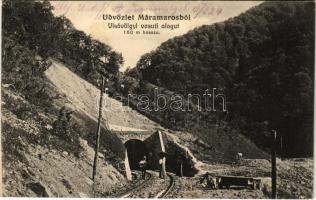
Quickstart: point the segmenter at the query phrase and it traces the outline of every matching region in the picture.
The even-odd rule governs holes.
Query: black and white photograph
[[[1,7],[1,166],[1,197],[112,198],[217,199],[314,199],[314,125],[315,47],[315,1],[121,1],[1,0]]]

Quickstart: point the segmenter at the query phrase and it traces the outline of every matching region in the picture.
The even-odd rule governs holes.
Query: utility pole
[[[276,190],[277,184],[277,176],[276,159],[276,136],[277,134],[275,130],[272,130],[272,136],[273,142],[272,140],[271,156],[271,160],[272,166],[271,164],[272,170],[272,174],[271,172],[272,180],[272,199],[276,199],[277,197]]]
[[[104,88],[105,82],[104,84],[104,79],[102,76],[102,79],[100,87],[100,95],[99,110],[99,114],[97,128],[96,136],[95,153],[93,167],[93,172],[92,176],[93,184],[95,183],[95,178],[97,167],[98,155],[100,143],[100,131],[101,127],[102,111],[103,98]]]

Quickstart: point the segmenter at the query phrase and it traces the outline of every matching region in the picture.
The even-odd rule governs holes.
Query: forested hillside
[[[110,47],[105,44],[93,39],[88,35],[81,31],[77,30],[69,20],[63,16],[55,17],[52,12],[53,6],[47,1],[40,2],[30,1],[7,0],[3,2],[3,44],[6,46],[9,40],[27,48],[39,55],[44,60],[49,57],[57,59],[67,64],[70,69],[90,81],[96,83],[100,77],[99,71],[109,74],[115,74],[118,70],[123,61],[121,54],[112,51]]]
[[[257,142],[260,146],[264,147],[263,138],[268,138],[269,130],[276,129],[283,138],[284,152],[286,156],[311,156],[313,149],[313,101],[314,79],[314,42],[315,8],[313,2],[266,2],[236,17],[223,22],[204,26],[195,29],[182,36],[173,38],[165,42],[154,51],[142,56],[136,67],[127,73],[132,76],[141,79],[141,83],[148,82],[184,95],[191,93],[203,94],[207,88],[221,88],[227,96],[229,114],[226,119],[230,127],[237,129]]]
[[[122,56],[105,44],[93,39],[82,31],[77,30],[67,18],[53,16],[53,8],[48,1],[22,0],[3,0],[2,5],[1,130],[3,196],[32,197],[115,197],[134,193],[132,197],[142,197],[151,198],[169,192],[164,198],[271,198],[270,186],[271,164],[267,153],[271,145],[269,131],[275,128],[285,139],[287,156],[310,156],[312,151],[314,60],[314,3],[265,3],[240,16],[225,22],[198,28],[183,36],[169,40],[156,50],[143,56],[136,68],[124,74],[118,71],[123,62]],[[312,198],[313,159],[293,159],[277,160],[278,176],[278,198]],[[158,171],[148,170],[148,180],[141,180],[140,172],[133,171],[133,182],[126,179],[131,165],[127,162],[129,153],[133,152],[133,157],[148,155],[148,167],[159,152],[146,152],[146,143],[139,142],[158,129],[163,133],[158,135],[161,151],[165,151],[167,168],[172,165],[171,172],[177,167],[184,172],[199,169],[200,173],[193,177],[167,176],[165,180],[158,178]],[[217,112],[199,111],[194,103],[184,100],[183,107],[191,106],[192,111],[165,109],[155,111],[154,90],[158,86],[158,93],[165,95],[169,107],[174,94],[203,93],[204,89],[216,87],[227,95],[229,112]],[[200,181],[207,171],[212,177],[224,176],[260,177],[263,182],[262,191],[238,187],[211,189]],[[95,180],[92,180],[98,110],[100,77],[106,76],[107,93],[104,97],[103,115],[100,131],[100,148]],[[148,110],[142,110],[141,93],[150,99]],[[142,144],[128,148],[126,140]],[[243,159],[235,160],[238,153],[243,153]],[[187,165],[189,159],[194,165]],[[125,98],[132,94],[131,99]]]

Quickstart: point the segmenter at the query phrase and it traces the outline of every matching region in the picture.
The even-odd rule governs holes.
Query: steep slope
[[[93,85],[82,79],[78,76],[69,70],[66,66],[59,62],[53,61],[51,67],[44,73],[47,77],[56,87],[62,94],[64,94],[71,104],[69,105],[79,112],[85,113],[92,118],[96,120],[98,116],[98,109],[100,94],[99,89]],[[106,120],[111,130],[126,131],[142,131],[155,130],[158,126],[157,124],[143,116],[137,112],[126,106],[125,106],[119,101],[108,97],[108,95],[104,95],[103,110],[103,119]]]
[[[92,197],[95,195],[93,191],[91,178],[92,174],[92,166],[94,153],[93,149],[89,146],[86,140],[79,138],[80,151],[69,147],[69,142],[63,138],[55,136],[51,132],[52,124],[55,118],[53,113],[47,114],[37,110],[37,113],[25,119],[15,109],[19,107],[26,107],[31,105],[23,97],[10,89],[2,87],[2,115],[1,119],[2,127],[2,152],[3,196],[17,197],[21,196],[36,197]],[[121,185],[125,183],[123,175],[108,162],[104,159],[104,155],[100,154],[98,175],[95,189],[97,197],[102,193],[111,191],[114,185]]]

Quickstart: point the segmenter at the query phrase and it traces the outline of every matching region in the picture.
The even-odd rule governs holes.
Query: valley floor
[[[229,189],[217,189],[215,190],[203,188],[199,183],[199,176],[192,178],[177,178],[175,189],[168,197],[177,198],[269,198],[271,194],[271,181],[270,177],[271,167],[271,163],[267,160],[246,159],[239,164],[232,165],[224,164],[205,165],[203,168],[208,171],[214,176],[223,175],[245,176],[252,177],[261,177],[263,183],[262,190],[242,189],[243,188]],[[298,159],[278,160],[277,165],[278,172],[277,181],[277,198],[312,198],[313,192],[313,160],[308,158]]]

